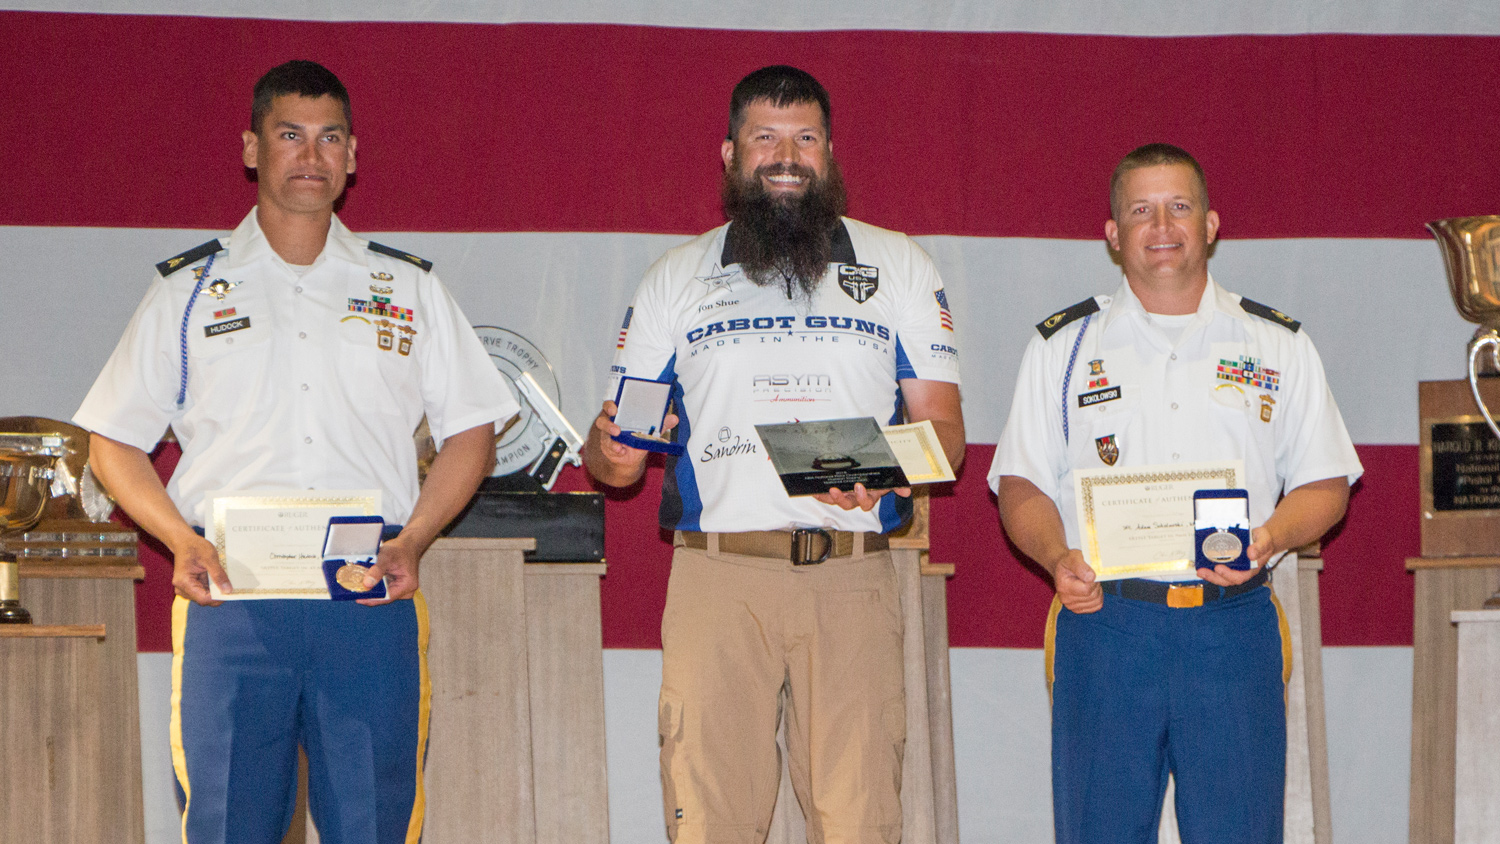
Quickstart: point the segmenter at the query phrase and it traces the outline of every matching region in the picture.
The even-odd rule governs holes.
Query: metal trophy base
[[[29,612],[19,605],[18,601],[9,600],[0,602],[0,624],[31,624],[33,620]]]

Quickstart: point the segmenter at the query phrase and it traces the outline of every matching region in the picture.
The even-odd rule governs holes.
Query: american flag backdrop
[[[1322,600],[1335,841],[1366,844],[1406,840],[1413,584],[1402,563],[1418,553],[1417,381],[1460,377],[1470,331],[1449,302],[1440,254],[1424,222],[1500,211],[1500,14],[1481,0],[1331,0],[1327,2],[1029,2],[600,0],[225,2],[206,0],[49,0],[0,11],[0,352],[0,415],[72,416],[161,260],[232,228],[254,202],[254,185],[238,159],[254,79],[286,58],[313,58],[337,72],[351,90],[360,164],[339,214],[353,230],[431,260],[473,323],[503,327],[527,337],[556,368],[564,412],[581,430],[599,408],[611,355],[629,327],[627,303],[646,266],[666,249],[722,222],[717,195],[730,88],[750,69],[777,62],[805,67],[831,90],[834,148],[850,188],[850,216],[915,235],[937,261],[960,351],[970,452],[958,483],[933,497],[933,559],[958,566],[948,588],[962,839],[969,844],[1051,840],[1046,700],[1040,646],[1051,586],[1005,542],[983,476],[1007,412],[1019,357],[1037,320],[1120,281],[1102,240],[1109,170],[1127,150],[1151,140],[1178,143],[1200,158],[1224,226],[1210,269],[1221,284],[1297,318],[1315,341],[1367,472],[1326,545]],[[612,836],[619,842],[662,841],[654,730],[660,620],[670,549],[654,525],[661,471],[652,469],[640,489],[611,494],[604,601]],[[148,580],[137,587],[149,840],[176,837],[166,747],[170,563],[148,551]],[[1229,360],[1225,377],[1275,380],[1275,375]],[[559,488],[589,488],[571,468]]]

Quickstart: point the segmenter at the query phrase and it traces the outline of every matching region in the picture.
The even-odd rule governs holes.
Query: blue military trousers
[[[308,754],[308,805],[323,844],[390,844],[419,841],[423,819],[422,762],[425,751],[430,690],[426,667],[427,612],[420,592],[416,598],[375,607],[319,600],[242,600],[205,608],[178,597],[174,605],[171,734],[173,762],[184,807],[183,841],[192,844],[277,844],[285,834],[294,810],[298,745]]]
[[[1285,684],[1290,675],[1290,637],[1271,589],[1259,588],[1238,596],[1186,609],[1105,594],[1101,611],[1078,615],[1055,604],[1048,624],[1047,651],[1051,690],[1054,817],[1057,844],[1155,844],[1168,772],[1175,778],[1177,819],[1184,844],[1278,844],[1282,841],[1286,747]]]

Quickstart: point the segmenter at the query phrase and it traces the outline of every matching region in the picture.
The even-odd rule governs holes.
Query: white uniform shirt
[[[1095,296],[1099,311],[1067,322],[1048,337],[1033,337],[1024,355],[1009,418],[987,476],[993,491],[1004,474],[1027,478],[1058,505],[1070,548],[1080,548],[1072,470],[1109,468],[1105,456],[1117,449],[1116,467],[1243,459],[1252,527],[1266,522],[1283,492],[1313,481],[1344,475],[1351,484],[1363,471],[1327,384],[1320,359],[1310,339],[1288,318],[1255,316],[1245,310],[1238,295],[1223,290],[1210,278],[1197,310],[1174,344],[1152,320],[1126,281],[1113,297]],[[1080,331],[1084,331],[1064,396],[1065,373]],[[1038,328],[1044,331],[1067,319],[1063,312]],[[1067,406],[1067,438],[1064,433],[1063,403]]]
[[[900,524],[906,508],[890,494],[874,512],[844,511],[809,497],[789,498],[755,432],[754,425],[871,416],[883,425],[899,419],[898,379],[910,378],[958,383],[957,352],[942,283],[929,256],[906,236],[847,219],[834,241],[834,262],[809,303],[789,301],[780,285],[759,287],[748,280],[725,249],[725,225],[668,252],[649,269],[624,320],[607,395],[614,397],[620,375],[677,382],[674,392],[681,419],[676,438],[686,442],[686,455],[669,460],[661,516],[663,527],[720,532],[816,527],[884,532]]]
[[[208,524],[205,493],[221,489],[250,492],[259,489],[381,489],[385,520],[404,524],[418,496],[418,471],[412,434],[425,412],[435,441],[479,425],[509,419],[520,408],[460,310],[435,275],[408,261],[373,251],[334,217],[323,252],[301,275],[276,255],[261,231],[253,209],[214,257],[187,322],[188,377],[185,404],[178,408],[184,311],[208,257],[194,259],[155,277],[115,350],[73,419],[77,425],[149,452],[170,424],[184,453],[166,490],[189,523]]]

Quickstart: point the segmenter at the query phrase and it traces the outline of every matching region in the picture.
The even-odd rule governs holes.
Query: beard
[[[746,179],[733,163],[725,171],[722,189],[723,210],[732,223],[725,238],[746,277],[757,286],[784,285],[787,298],[810,301],[832,258],[832,238],[846,207],[846,193],[837,163],[829,158],[826,176],[820,178],[809,168],[800,165],[778,164],[763,165]],[[765,188],[761,177],[788,173],[809,179],[802,194],[771,195]]]

